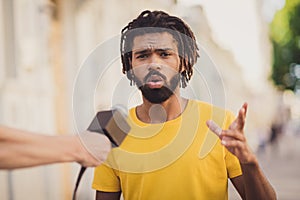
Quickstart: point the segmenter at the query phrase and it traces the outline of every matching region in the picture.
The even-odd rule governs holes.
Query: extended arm
[[[238,190],[240,195],[245,199],[255,200],[256,199],[276,199],[276,194],[274,190],[263,173],[260,167],[259,166],[258,162],[255,162],[251,164],[241,164],[243,175],[239,177],[233,178],[231,180],[236,189]]]
[[[244,128],[247,109],[247,104],[244,104],[240,110],[238,116],[235,120],[230,126],[228,130],[221,130],[213,121],[208,121],[207,124],[210,129],[217,134],[220,139],[222,144],[233,154],[239,159],[242,169],[243,175],[232,179],[231,180],[234,185],[243,199],[249,200],[264,199],[272,200],[276,199],[276,194],[273,188],[267,179],[264,175],[259,165],[256,157],[249,147],[246,140],[244,133]]]
[[[87,137],[93,137],[92,142],[97,137],[97,143],[101,148],[101,155],[95,157],[93,150],[89,151],[85,148],[79,135],[70,135],[50,136],[33,133],[10,128],[8,127],[0,126],[0,169],[13,169],[54,163],[69,162],[77,162],[85,166],[97,166],[102,163],[110,149],[110,142],[105,136],[101,135],[98,136],[92,135]],[[84,139],[85,143],[90,141],[90,139]]]

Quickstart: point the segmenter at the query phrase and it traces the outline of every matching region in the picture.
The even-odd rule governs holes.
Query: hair
[[[196,63],[199,56],[198,52],[198,48],[195,37],[192,31],[188,25],[179,18],[168,14],[162,11],[151,11],[147,10],[142,12],[139,16],[122,29],[121,34],[121,40],[120,44],[121,58],[123,67],[122,72],[127,75],[128,79],[132,82],[134,77],[133,73],[131,72],[132,66],[131,67],[133,41],[135,37],[149,33],[153,33],[166,32],[170,33],[177,42],[178,52],[180,58],[180,62],[179,71],[181,71],[181,85],[183,88],[187,86],[187,82],[190,80],[193,73],[193,65]]]

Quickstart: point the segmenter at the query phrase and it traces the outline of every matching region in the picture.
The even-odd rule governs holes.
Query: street
[[[260,164],[265,174],[275,189],[277,194],[278,200],[299,200],[300,196],[299,191],[300,193],[300,134],[296,135],[282,135],[279,139],[277,144],[270,145],[265,148],[265,150],[257,154]],[[229,199],[234,200],[241,199],[234,189],[230,183],[229,188]]]

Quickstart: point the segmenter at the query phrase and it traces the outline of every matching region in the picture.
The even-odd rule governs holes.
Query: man
[[[107,137],[101,134],[91,132],[78,135],[74,135],[52,136],[32,133],[3,126],[0,126],[0,169],[13,169],[37,166],[41,165],[66,162],[77,162],[86,167],[94,167],[99,165],[106,159],[107,155],[111,148],[111,144]]]
[[[165,199],[228,199],[228,177],[243,199],[276,199],[275,191],[262,173],[255,155],[250,150],[243,132],[248,104],[243,105],[236,118],[229,112],[206,103],[180,97],[180,87],[185,87],[192,76],[193,66],[196,62],[198,57],[196,41],[193,33],[187,25],[180,19],[161,11],[144,11],[122,30],[121,43],[121,52],[123,69],[132,84],[136,84],[141,91],[143,103],[129,110],[128,121],[132,129],[119,148],[113,149],[109,155],[106,163],[96,168],[92,187],[96,190],[96,200],[112,200],[119,199],[122,192],[125,200],[142,199],[150,200]],[[211,133],[209,129],[215,133],[218,137]]]

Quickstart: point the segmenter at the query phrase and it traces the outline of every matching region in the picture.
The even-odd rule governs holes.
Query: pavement
[[[300,200],[300,134],[296,135],[282,135],[275,144],[266,146],[263,150],[258,153],[257,154],[261,167],[270,182],[276,191],[278,200]],[[241,199],[231,184],[229,186],[229,200],[236,200]]]

